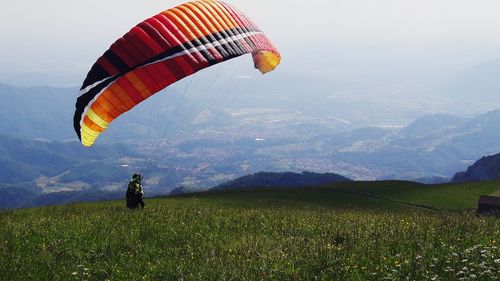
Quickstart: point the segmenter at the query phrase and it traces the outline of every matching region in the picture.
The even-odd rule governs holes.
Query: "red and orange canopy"
[[[183,4],[165,11],[140,23],[119,39],[93,65],[84,82],[77,100],[74,118],[74,128],[83,145],[92,146],[97,138],[109,125],[113,120],[164,88],[202,69],[245,54],[252,54],[255,65],[263,74],[275,69],[280,62],[280,54],[261,30],[247,17],[229,4],[214,0],[201,0]]]

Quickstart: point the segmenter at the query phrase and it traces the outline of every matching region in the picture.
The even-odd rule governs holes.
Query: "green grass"
[[[500,188],[499,188],[490,194],[488,195],[495,196],[500,196]]]
[[[368,194],[372,194],[381,197],[411,203],[419,204],[440,209],[456,210],[473,209],[477,207],[477,200],[480,195],[488,195],[496,192],[500,192],[500,181],[495,181],[476,183],[454,184],[426,185],[408,182],[389,181],[371,182],[359,183],[361,182],[344,183],[328,187],[333,190],[355,191]]]
[[[143,211],[129,211],[123,208],[124,202],[106,202],[0,212],[0,280],[7,280],[406,280],[497,280],[500,273],[500,252],[499,248],[500,220],[492,217],[476,217],[469,209],[474,207],[479,193],[495,191],[496,184],[422,186],[401,182],[341,184],[313,189],[231,192],[176,198],[147,200],[147,209]],[[417,203],[446,210],[432,210],[408,204]]]

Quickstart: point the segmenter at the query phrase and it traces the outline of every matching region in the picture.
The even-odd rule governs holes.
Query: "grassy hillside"
[[[438,209],[457,210],[462,210],[473,209],[477,207],[477,201],[479,196],[492,194],[500,191],[500,181],[494,181],[475,183],[453,184],[427,185],[409,182],[388,181],[382,182],[360,182],[346,183],[330,186],[329,188],[336,191],[352,192],[356,192],[362,195],[372,195],[381,198],[391,200],[400,201],[400,203],[407,203],[420,205]]]
[[[311,189],[231,192],[198,195],[189,197],[147,200],[147,209],[143,211],[129,211],[123,208],[124,202],[108,202],[0,212],[0,274],[2,280],[380,280],[456,280],[463,278],[478,280],[494,280],[500,273],[500,252],[499,248],[500,222],[497,218],[477,217],[470,211],[462,211],[474,207],[478,193],[490,193],[496,191],[496,184],[425,186],[402,182],[381,182],[377,183],[351,183]],[[413,203],[445,209],[456,209],[461,211],[437,210],[411,205]]]

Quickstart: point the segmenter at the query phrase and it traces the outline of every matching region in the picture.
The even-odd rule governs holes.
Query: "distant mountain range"
[[[31,207],[60,205],[81,202],[93,202],[109,200],[116,200],[124,198],[124,192],[114,191],[116,192],[91,191],[87,190],[77,191],[65,191],[49,193],[44,193],[34,186],[21,186],[17,185],[14,187],[0,184],[0,192],[2,193],[2,197],[0,197],[0,209],[27,208]]]
[[[451,178],[454,173],[467,167],[482,156],[494,154],[500,152],[500,143],[496,140],[500,139],[500,110],[496,110],[470,118],[460,118],[455,116],[440,114],[425,116],[416,120],[400,130],[375,130],[371,128],[359,129],[347,134],[339,134],[322,140],[325,144],[322,150],[329,151],[332,158],[340,162],[356,164],[370,171],[375,179],[399,179],[414,180],[420,178],[436,177],[441,178]],[[342,173],[349,176],[349,173]]]
[[[77,141],[60,142],[41,140],[34,140],[14,138],[0,135],[0,195],[0,208],[27,207],[68,203],[82,201],[87,201],[122,198],[122,188],[125,184],[131,172],[121,165],[121,156],[124,152],[132,157],[138,155],[128,147],[120,144],[104,145],[92,150],[84,149]]]
[[[74,139],[74,135],[71,122],[68,122],[72,117],[74,110],[74,101],[78,92],[77,89],[45,87],[18,87],[0,84],[0,96],[2,100],[0,104],[0,131],[2,134],[20,138],[36,138],[54,140]]]
[[[3,100],[0,104],[0,132],[11,137],[44,139],[53,141],[70,140],[77,139],[73,126],[73,117],[76,99],[79,91],[75,88],[31,87],[20,87],[0,84],[0,96]],[[99,143],[134,142],[141,141],[144,137],[155,138],[162,136],[167,128],[166,122],[170,127],[186,128],[203,109],[200,104],[181,94],[171,89],[169,89],[152,97],[153,101],[141,104],[126,114],[114,121],[112,126],[99,139]],[[227,116],[220,117],[218,110],[213,110],[208,118],[227,123]]]
[[[37,182],[39,186],[55,191],[59,189],[65,189],[67,184],[79,182],[86,187],[91,187],[96,184],[103,185],[123,178],[127,179],[129,175],[120,167],[121,163],[120,159],[124,153],[132,158],[138,154],[129,147],[121,144],[103,145],[91,150],[83,148],[78,141],[60,142],[41,140],[18,139],[0,135],[0,183],[9,184]]]
[[[122,189],[133,171],[147,170],[147,189],[150,194],[166,194],[175,190],[204,190],[258,171],[334,173],[356,180],[408,180],[426,183],[441,183],[451,179],[456,172],[464,170],[479,158],[500,152],[500,109],[466,118],[445,114],[434,114],[421,117],[406,125],[388,126],[376,126],[357,128],[350,123],[351,116],[318,118],[301,112],[291,112],[277,108],[238,108],[235,102],[228,108],[203,105],[215,103],[208,99],[192,100],[172,89],[154,97],[152,102],[143,104],[117,120],[92,149],[84,148],[79,144],[71,124],[77,90],[42,87],[21,88],[0,84],[0,133],[0,184],[3,189],[18,188],[30,198],[42,195],[49,197],[61,192],[103,192],[105,197]],[[302,180],[295,177],[287,186]],[[233,184],[244,184],[243,178]],[[20,200],[11,198],[15,203]]]

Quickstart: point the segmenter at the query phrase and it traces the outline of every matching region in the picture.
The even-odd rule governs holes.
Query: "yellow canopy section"
[[[254,63],[256,68],[260,70],[262,74],[265,74],[272,71],[280,64],[281,58],[279,54],[277,53],[272,52],[268,51],[260,51],[258,52],[253,54]]]

